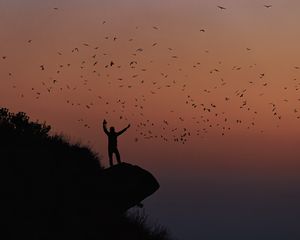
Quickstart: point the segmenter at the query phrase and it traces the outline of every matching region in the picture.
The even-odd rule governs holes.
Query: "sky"
[[[127,1],[74,0],[70,1],[0,0],[0,97],[1,107],[6,107],[15,112],[24,111],[34,120],[45,121],[52,126],[52,133],[64,134],[72,141],[88,145],[101,156],[103,166],[108,166],[106,139],[101,127],[103,119],[107,119],[109,125],[121,129],[130,123],[131,127],[119,140],[119,147],[123,161],[139,165],[152,172],[162,185],[159,191],[145,201],[145,208],[152,220],[167,226],[175,239],[296,239],[300,237],[299,224],[300,176],[299,150],[300,118],[300,54],[299,0],[278,1],[247,0],[201,1],[192,0],[142,1],[135,0]]]

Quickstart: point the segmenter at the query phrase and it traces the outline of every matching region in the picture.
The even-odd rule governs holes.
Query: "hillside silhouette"
[[[5,231],[1,233],[7,239],[99,239],[166,240],[171,239],[167,230],[159,225],[153,226],[147,222],[147,216],[143,214],[128,215],[127,210],[155,192],[160,186],[152,175],[142,168],[125,163],[116,165],[108,169],[104,169],[101,165],[98,156],[89,149],[79,144],[71,144],[62,136],[49,134],[51,127],[45,123],[34,122],[24,113],[20,112],[15,114],[4,108],[0,108],[0,145],[2,192],[1,216]]]

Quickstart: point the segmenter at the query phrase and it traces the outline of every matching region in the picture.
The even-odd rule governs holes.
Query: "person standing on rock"
[[[122,163],[121,162],[120,154],[117,147],[117,137],[126,131],[130,126],[130,124],[125,128],[122,130],[118,132],[116,132],[114,127],[110,127],[110,129],[108,132],[107,127],[107,122],[104,118],[103,123],[103,129],[105,133],[108,137],[108,150],[109,162],[110,166],[113,166],[113,153],[115,154],[118,164]]]

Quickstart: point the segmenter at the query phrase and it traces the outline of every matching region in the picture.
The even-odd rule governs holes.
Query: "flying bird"
[[[221,10],[225,10],[226,8],[222,6],[216,6]]]

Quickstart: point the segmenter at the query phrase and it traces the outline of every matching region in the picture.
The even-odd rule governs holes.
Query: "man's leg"
[[[118,150],[116,147],[115,152],[114,150],[117,160],[118,164],[122,163],[121,162],[120,155]]]
[[[113,165],[113,152],[110,148],[108,151],[109,158],[109,162],[111,168]]]

